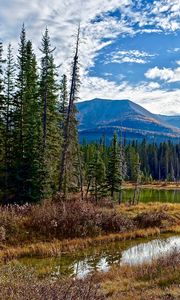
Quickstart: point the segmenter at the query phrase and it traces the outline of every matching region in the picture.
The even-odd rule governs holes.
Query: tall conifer
[[[59,166],[60,154],[61,134],[59,128],[60,116],[58,110],[58,87],[56,79],[57,75],[57,69],[54,62],[53,51],[56,50],[51,48],[50,38],[48,33],[48,29],[46,29],[42,39],[41,51],[42,55],[41,62],[40,87],[40,101],[41,107],[42,129],[41,149],[42,149],[41,161],[42,163],[42,188],[43,197],[49,196],[57,190],[58,178],[58,168]]]

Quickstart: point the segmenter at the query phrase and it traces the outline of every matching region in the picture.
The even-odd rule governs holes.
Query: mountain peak
[[[153,114],[139,105],[128,99],[118,100],[105,99],[97,98],[77,103],[78,112],[79,128],[80,131],[88,131],[92,130],[97,133],[97,131],[103,131],[106,135],[106,131],[122,130],[122,128],[126,128],[126,131],[130,130],[143,133],[143,135],[150,135],[155,136],[156,134],[160,135],[160,133],[170,136],[172,135],[180,137],[180,130],[167,123],[167,120],[162,119],[160,116]]]

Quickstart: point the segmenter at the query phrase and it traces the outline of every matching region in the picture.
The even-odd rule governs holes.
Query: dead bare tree
[[[78,72],[78,58],[79,46],[80,30],[80,26],[79,24],[77,36],[76,43],[75,53],[73,61],[72,74],[71,84],[70,91],[68,107],[66,120],[65,121],[64,132],[63,147],[62,152],[60,169],[59,180],[59,192],[63,194],[63,183],[65,176],[66,173],[67,159],[68,150],[70,142],[70,137],[71,121],[73,117],[74,109],[74,102],[75,102],[78,90],[79,83]]]

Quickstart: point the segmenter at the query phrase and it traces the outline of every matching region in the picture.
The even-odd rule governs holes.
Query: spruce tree
[[[120,167],[119,165],[120,169],[120,183],[119,194],[118,201],[120,205],[122,202],[122,191],[123,187],[122,186],[127,174],[127,166],[126,162],[125,151],[122,141],[122,135],[121,133],[120,146],[119,144],[120,150]]]
[[[121,177],[120,166],[120,150],[119,148],[117,135],[118,134],[114,133],[113,137],[109,151],[109,158],[107,172],[107,185],[108,189],[110,192],[112,199],[114,199],[115,192],[119,192],[120,190]]]
[[[56,79],[57,75],[57,69],[54,62],[53,51],[56,49],[52,49],[48,32],[48,29],[46,29],[42,39],[42,43],[41,50],[42,54],[41,63],[40,86],[40,103],[41,107],[42,129],[41,147],[42,153],[41,152],[42,175],[42,184],[41,186],[43,197],[47,197],[53,194],[57,190],[58,180],[58,170],[60,157],[61,135],[59,126],[60,120],[60,116],[58,110],[58,87]]]
[[[13,133],[14,143],[13,151],[14,159],[14,174],[13,174],[15,185],[15,201],[21,204],[28,201],[29,202],[40,200],[39,181],[40,175],[39,156],[40,148],[38,143],[40,132],[40,114],[38,94],[38,79],[37,74],[36,59],[32,49],[32,45],[30,41],[27,42],[26,37],[25,29],[23,25],[20,40],[18,62],[18,74],[16,82],[16,92],[14,104],[14,135]]]
[[[4,154],[5,156],[3,144],[4,138],[5,127],[3,111],[4,111],[4,94],[3,75],[3,62],[4,64],[3,55],[3,46],[1,41],[0,44],[0,194],[2,194],[3,185],[4,181]]]
[[[15,201],[19,203],[23,203],[25,201],[25,197],[26,193],[25,188],[24,171],[25,173],[24,162],[24,116],[25,100],[26,102],[25,95],[25,84],[26,80],[25,76],[26,60],[26,34],[24,25],[23,25],[20,37],[20,42],[18,51],[17,64],[18,72],[16,82],[16,93],[14,101],[14,107],[15,105],[14,114],[14,145],[13,149],[14,161],[14,171],[13,176],[16,189],[15,194]]]
[[[105,165],[100,155],[99,149],[98,151],[97,149],[91,162],[90,162],[88,171],[88,175],[90,187],[90,191],[92,195],[94,195],[96,203],[98,202],[98,200],[106,194],[105,189],[105,184],[106,172]]]
[[[32,202],[40,200],[40,178],[41,170],[39,161],[40,157],[39,140],[41,132],[40,111],[38,92],[38,82],[37,67],[36,58],[33,52],[32,44],[29,40],[26,45],[26,50],[25,73],[25,82],[24,97],[25,99],[23,115],[24,131],[23,142],[24,146],[23,161],[23,166],[24,170],[23,177],[25,192],[25,196],[26,200]]]
[[[4,157],[3,161],[4,167],[4,178],[3,182],[4,186],[4,201],[7,203],[9,197],[12,192],[13,194],[13,176],[12,178],[13,170],[13,150],[14,142],[13,138],[14,126],[14,118],[13,120],[14,114],[14,106],[15,84],[15,65],[12,50],[11,44],[9,44],[7,51],[7,56],[5,72],[4,85],[4,97],[2,111],[3,118],[4,124],[3,142],[4,152]]]
[[[4,90],[3,85],[3,62],[4,64],[3,55],[3,46],[1,41],[0,44],[0,107],[2,110],[3,100],[3,96],[4,98],[3,92],[3,88]]]

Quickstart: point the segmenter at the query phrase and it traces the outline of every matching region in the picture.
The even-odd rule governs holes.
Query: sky
[[[80,94],[80,101],[96,98],[115,99],[129,99],[154,113],[170,115],[180,114],[180,0],[50,0],[0,0],[0,39],[3,43],[5,51],[10,41],[16,54],[22,23],[26,26],[27,37],[32,41],[38,58],[42,35],[47,25],[50,34],[52,46],[56,47],[55,54],[56,64],[60,65],[59,74],[70,73],[78,24],[81,23],[80,48],[79,54],[81,83]]]

